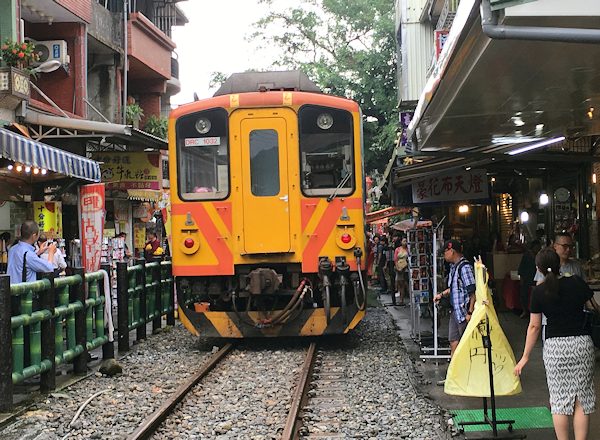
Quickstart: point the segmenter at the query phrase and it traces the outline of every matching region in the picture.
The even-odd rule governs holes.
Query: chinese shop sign
[[[119,189],[123,190],[132,189],[146,189],[159,190],[162,177],[162,170],[160,166],[160,161],[161,155],[158,153],[146,153],[142,152],[128,153],[114,153],[116,152],[105,153],[99,152],[92,155],[93,159],[100,162],[100,166],[102,175],[102,180],[106,185],[106,189]]]
[[[489,198],[487,174],[485,170],[473,170],[467,171],[440,174],[418,180],[412,184],[413,203],[422,203],[465,200],[484,199]]]
[[[61,202],[33,202],[34,215],[34,219],[38,225],[40,231],[44,233],[48,238],[53,239],[62,237],[62,206]]]
[[[79,208],[81,220],[81,245],[82,259],[86,272],[91,272],[99,270],[100,266],[103,231],[105,210],[105,191],[104,184],[93,184],[80,186],[79,201]]]

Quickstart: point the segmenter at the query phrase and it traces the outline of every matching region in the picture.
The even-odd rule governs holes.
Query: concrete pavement
[[[420,360],[421,351],[419,346],[411,336],[410,307],[390,306],[391,300],[390,296],[383,294],[380,299],[397,324],[400,334],[413,358],[418,360],[416,364],[426,382],[422,392],[426,393],[442,407],[450,411],[461,409],[482,409],[482,399],[478,398],[451,396],[444,393],[442,386],[436,386],[437,381],[445,378],[448,362],[444,360]],[[496,397],[497,408],[549,407],[549,398],[544,367],[542,359],[542,345],[540,340],[535,349],[522,377],[522,384],[523,392],[515,396]],[[528,320],[520,318],[511,311],[499,311],[498,314],[501,325],[518,360],[523,350]],[[514,432],[526,434],[528,440],[547,440],[555,438],[553,429],[528,429]],[[600,440],[600,416],[598,411],[591,415],[591,419],[589,440]],[[600,394],[600,371],[599,352],[597,351],[595,375],[596,395]],[[424,317],[421,322],[421,329],[431,334],[433,327],[432,320]],[[448,318],[441,318],[440,328],[440,337],[447,337]],[[491,430],[486,432],[468,432],[465,438],[480,437],[484,435],[492,438]],[[505,426],[501,426],[501,433],[508,434]]]

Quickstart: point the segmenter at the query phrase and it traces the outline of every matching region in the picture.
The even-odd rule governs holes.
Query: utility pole
[[[123,49],[124,51],[123,74],[123,86],[122,109],[122,122],[125,126],[127,122],[126,119],[127,100],[128,92],[128,33],[127,35],[128,27],[128,16],[129,0],[123,0],[123,41],[124,45]]]

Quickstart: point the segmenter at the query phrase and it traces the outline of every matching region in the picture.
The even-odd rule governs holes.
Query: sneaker
[[[444,386],[445,384],[445,379],[441,380],[440,380],[436,382],[436,385],[439,386]]]

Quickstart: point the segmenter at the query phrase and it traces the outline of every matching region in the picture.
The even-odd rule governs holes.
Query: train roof
[[[247,72],[232,74],[222,85],[213,96],[217,96],[240,93],[264,91],[298,91],[318,93],[322,93],[322,90],[313,82],[308,77],[305,73],[299,70],[292,71]]]

